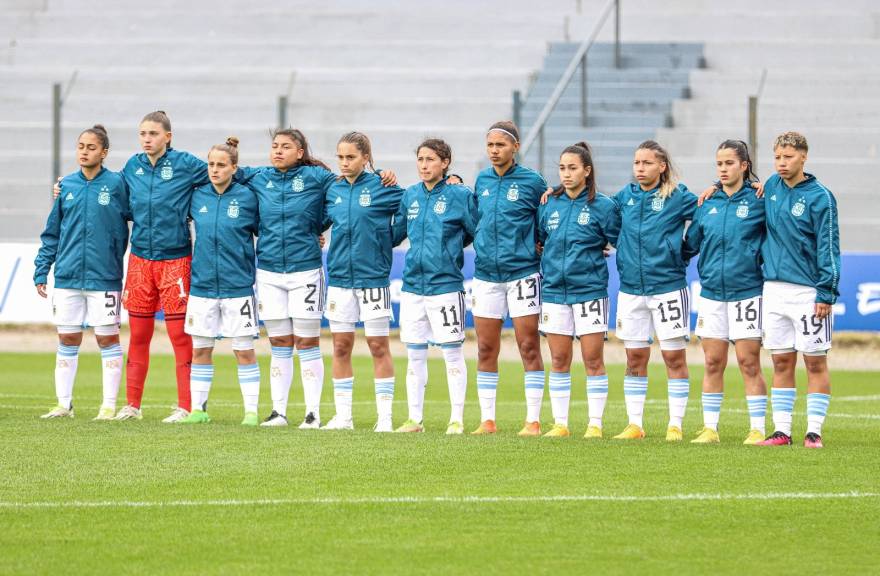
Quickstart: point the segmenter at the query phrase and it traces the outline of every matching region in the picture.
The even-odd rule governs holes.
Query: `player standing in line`
[[[194,350],[191,383],[192,410],[183,423],[210,423],[207,411],[207,402],[214,374],[212,357],[215,340],[229,337],[237,360],[239,382],[244,402],[243,425],[256,426],[260,383],[260,374],[253,343],[259,332],[254,293],[255,269],[254,237],[258,230],[258,200],[249,188],[232,182],[238,163],[238,138],[231,137],[222,145],[213,145],[208,154],[208,171],[211,183],[194,190],[189,214],[194,224],[196,237],[194,245],[191,290],[186,313],[186,332],[192,336]]]
[[[771,446],[792,444],[792,412],[796,394],[795,372],[798,352],[802,353],[807,373],[807,430],[803,446],[810,448],[822,448],[822,427],[830,400],[830,380],[826,354],[831,347],[833,317],[831,308],[839,295],[840,259],[838,217],[835,197],[814,176],[803,172],[808,150],[807,138],[796,132],[787,132],[777,137],[774,146],[775,173],[764,184],[767,236],[762,248],[764,280],[763,299],[764,346],[771,352],[774,370],[771,397],[775,432],[759,445]]]
[[[682,425],[689,393],[689,377],[686,356],[690,309],[686,277],[686,266],[681,250],[686,222],[692,219],[698,199],[682,184],[677,183],[677,176],[666,151],[658,143],[649,140],[640,144],[635,154],[633,168],[635,181],[620,190],[615,197],[622,214],[622,227],[617,246],[617,264],[620,277],[620,289],[617,306],[617,336],[624,341],[627,357],[624,392],[629,424],[615,439],[640,439],[644,437],[643,413],[648,384],[648,366],[652,336],[656,330],[668,377],[669,420],[666,437],[667,441],[682,441]]]
[[[541,263],[542,273],[541,332],[546,335],[552,359],[550,378],[550,396],[555,425],[544,437],[566,437],[570,435],[568,424],[573,336],[578,338],[587,375],[586,381],[589,422],[584,438],[601,438],[603,413],[607,398],[608,380],[603,358],[604,342],[608,327],[608,267],[603,251],[609,244],[616,245],[621,225],[619,208],[613,200],[596,192],[596,177],[589,145],[583,141],[564,149],[559,160],[560,185],[539,208],[539,241],[543,246]]]
[[[760,253],[765,234],[765,201],[756,198],[750,182],[756,179],[746,143],[736,140],[728,140],[721,143],[716,153],[717,171],[723,194],[715,194],[696,210],[692,224],[687,230],[683,253],[686,261],[699,254],[698,267],[702,286],[695,334],[700,337],[705,357],[705,369],[702,387],[704,427],[692,443],[719,443],[718,426],[724,387],[724,372],[727,364],[729,343],[733,341],[744,382],[751,425],[744,444],[754,444],[763,440],[767,399],[766,386],[760,366],[762,294],[763,282]]]
[[[373,167],[370,141],[363,133],[351,132],[342,136],[337,146],[337,156],[341,177],[333,183],[326,197],[324,228],[333,227],[327,261],[328,285],[326,317],[329,321],[334,343],[333,378],[336,413],[323,429],[353,429],[352,410],[353,373],[351,356],[357,322],[363,322],[366,338],[374,363],[375,390],[378,418],[374,432],[392,432],[392,407],[394,388],[394,369],[389,347],[389,325],[392,314],[389,285],[389,277],[392,261],[392,219],[398,208],[404,190],[397,186],[385,186]]]
[[[526,422],[518,435],[538,437],[541,433],[540,418],[545,376],[538,331],[540,308],[540,259],[536,249],[537,233],[537,212],[540,197],[548,186],[541,175],[516,163],[515,156],[519,148],[519,131],[513,122],[501,121],[489,127],[486,138],[487,153],[492,166],[478,173],[475,188],[479,217],[474,244],[476,255],[474,279],[472,285],[472,308],[478,345],[478,363],[477,384],[481,413],[481,424],[472,434],[491,434],[496,432],[495,412],[502,325],[506,316],[511,317],[525,372]]]
[[[448,183],[446,177],[452,158],[451,147],[441,139],[426,139],[417,149],[417,161],[421,182],[408,188],[405,192],[394,221],[394,245],[409,237],[410,246],[406,254],[400,308],[400,337],[407,347],[408,364],[406,381],[409,418],[396,432],[422,432],[424,396],[428,378],[427,356],[429,343],[440,346],[444,357],[452,413],[445,433],[453,435],[463,434],[463,415],[467,383],[467,369],[463,353],[465,305],[462,268],[464,260],[463,248],[472,242],[476,227],[476,198],[467,187]]]
[[[84,326],[92,326],[102,357],[103,401],[95,420],[111,420],[114,416],[123,360],[119,337],[120,301],[123,273],[123,260],[128,240],[128,193],[123,176],[102,167],[109,150],[109,138],[103,126],[96,125],[80,133],[77,145],[77,154],[80,170],[63,178],[64,194],[56,198],[41,237],[42,244],[35,261],[34,280],[38,294],[46,299],[47,276],[54,263],[53,320],[57,327],[59,342],[56,358],[55,386],[58,405],[41,418],[74,417],[72,396]]]

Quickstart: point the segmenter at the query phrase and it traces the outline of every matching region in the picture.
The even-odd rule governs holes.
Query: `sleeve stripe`
[[[835,218],[835,208],[830,191],[821,184],[818,184],[824,193],[829,207],[827,227],[829,259],[831,263],[832,271],[832,299],[834,293],[838,291],[839,277],[839,271],[836,264],[834,254],[834,244],[833,225]]]

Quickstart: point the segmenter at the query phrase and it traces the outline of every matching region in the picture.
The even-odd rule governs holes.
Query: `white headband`
[[[518,139],[515,135],[508,131],[502,128],[497,127],[489,129],[489,132],[495,131],[499,131],[507,135],[512,138],[515,143],[519,143]]]

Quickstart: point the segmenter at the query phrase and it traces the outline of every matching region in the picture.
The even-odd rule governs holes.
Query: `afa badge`
[[[516,183],[513,183],[508,189],[506,197],[508,201],[512,202],[517,201],[519,197],[518,186]]]
[[[656,212],[660,212],[663,208],[665,203],[665,199],[656,195],[652,200],[651,205],[652,210]]]
[[[749,205],[744,201],[736,208],[736,216],[742,219],[748,217],[749,213]]]
[[[590,221],[590,211],[586,208],[580,212],[577,219],[577,224],[584,226],[588,225]]]
[[[796,217],[800,217],[804,212],[806,207],[805,204],[805,199],[802,197],[792,206],[791,211],[792,215]]]
[[[447,208],[447,204],[445,196],[441,196],[435,203],[433,209],[436,215],[440,215],[444,214]]]
[[[232,200],[227,209],[227,216],[230,218],[238,218],[240,210],[239,208],[239,204],[237,200]]]
[[[369,207],[371,204],[371,195],[369,189],[365,188],[361,192],[359,196],[359,202],[360,206],[365,207]]]
[[[98,195],[98,203],[103,206],[109,205],[110,201],[110,197],[109,190],[110,189],[103,185]]]
[[[161,167],[160,173],[160,177],[164,180],[171,180],[173,177],[173,169],[170,164],[166,164]]]
[[[293,180],[291,186],[293,192],[302,192],[305,188],[303,179],[299,176],[296,176]]]

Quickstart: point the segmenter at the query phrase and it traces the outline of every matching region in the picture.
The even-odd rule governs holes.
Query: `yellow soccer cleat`
[[[667,428],[666,439],[667,442],[679,442],[683,440],[683,433],[682,429],[676,426],[670,426]]]
[[[518,436],[523,437],[536,437],[541,435],[541,426],[539,420],[534,422],[526,422],[523,428],[518,432]]]
[[[629,424],[621,433],[613,437],[614,439],[625,440],[635,440],[642,439],[646,436],[644,430],[640,427],[634,424]]]
[[[495,434],[497,430],[496,424],[494,420],[486,420],[481,422],[477,429],[472,432],[471,431],[471,435],[488,435]]]
[[[586,433],[584,435],[584,439],[603,439],[603,432],[601,427],[591,425],[587,427]]]
[[[752,428],[743,442],[744,445],[755,445],[764,440],[765,435],[761,431],[756,429],[753,429]]]
[[[551,430],[544,434],[544,437],[551,438],[558,438],[569,437],[570,433],[569,429],[566,425],[558,424],[554,424]]]
[[[704,427],[699,433],[691,442],[695,444],[715,444],[720,443],[720,438],[718,432],[707,427]]]

